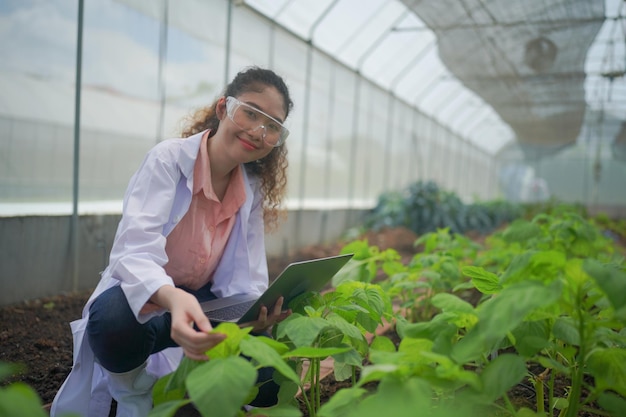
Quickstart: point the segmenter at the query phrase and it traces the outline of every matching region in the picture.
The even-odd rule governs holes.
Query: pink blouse
[[[168,257],[168,262],[165,266],[165,270],[177,286],[184,286],[193,290],[197,290],[211,281],[213,273],[223,252],[236,219],[235,214],[244,203],[246,198],[242,172],[242,167],[238,166],[232,173],[226,192],[222,201],[215,194],[211,180],[210,162],[207,148],[208,134],[205,134],[201,143],[198,157],[194,166],[193,195],[189,210],[167,237],[165,249]]]

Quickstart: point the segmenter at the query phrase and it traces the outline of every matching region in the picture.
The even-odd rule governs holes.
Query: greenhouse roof
[[[383,0],[322,0],[314,2],[299,0],[246,0],[247,4],[362,74],[494,154],[508,144],[515,143],[528,152],[550,152],[588,138],[579,138],[584,123],[592,132],[593,126],[608,121],[612,125],[604,129],[605,140],[620,148],[626,148],[626,90],[624,86],[625,40],[624,2],[616,0],[461,0],[422,1],[418,0],[389,1]]]
[[[492,156],[513,148],[528,157],[555,152],[576,143],[600,142],[612,147],[612,156],[626,161],[625,19],[626,2],[618,0],[297,0],[232,0],[233,7],[250,10],[264,21],[288,31],[316,50],[328,56],[428,116]],[[162,1],[114,0],[152,18],[133,24],[139,37],[145,37],[145,32],[157,30],[165,4],[168,8],[167,25],[213,46],[224,40],[226,16],[215,16],[215,2],[196,0]],[[28,68],[45,65],[44,70],[56,75],[59,57],[19,62],[12,58],[2,66],[11,69],[19,64]],[[167,75],[174,81],[205,76],[203,68],[190,64]],[[73,58],[68,47],[75,34],[61,30],[55,41],[66,58]],[[124,40],[128,61],[145,56],[145,51]],[[23,12],[13,29],[33,20]],[[141,78],[146,84],[156,78],[156,73]],[[107,35],[110,46],[123,41]],[[17,48],[18,43],[5,43],[4,48]],[[226,1],[218,7],[226,13]],[[57,7],[70,7],[61,1]],[[70,74],[71,66],[62,70]]]

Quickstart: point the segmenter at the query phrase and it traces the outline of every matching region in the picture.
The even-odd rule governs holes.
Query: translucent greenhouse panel
[[[406,10],[402,5],[395,1],[381,0],[369,0],[365,2],[361,0],[341,0],[331,9],[320,23],[315,33],[313,40],[321,49],[336,57],[342,62],[352,68],[358,68],[359,59],[367,54],[379,37],[390,30],[394,23]]]
[[[81,201],[121,200],[131,175],[138,167],[148,149],[155,145],[160,134],[160,112],[157,102],[159,89],[158,66],[159,27],[156,21],[120,4],[112,3],[107,6],[100,3],[86,2],[84,17],[83,57],[81,105],[80,184],[79,194]]]
[[[223,46],[225,41],[227,22],[226,18],[228,11],[229,2],[227,1],[168,0],[168,23],[170,27],[185,33],[195,38],[214,45]],[[119,3],[132,9],[156,22],[162,21],[164,1],[124,0],[111,0],[115,3]]]
[[[475,185],[471,183],[473,179],[472,175],[475,162],[472,147],[465,141],[456,140],[456,145],[452,147],[452,153],[450,161],[451,181],[451,189],[456,190],[459,197],[468,202],[472,193],[471,188]]]
[[[360,58],[360,69],[366,77],[373,79],[386,88],[393,89],[395,83],[398,76],[402,76],[406,68],[416,64],[415,59],[416,55],[432,41],[432,35],[427,31],[415,29],[420,23],[412,13],[403,13],[401,16],[381,39],[375,39],[376,43]]]
[[[294,108],[286,123],[290,131],[290,135],[287,140],[289,166],[288,171],[288,184],[287,199],[289,204],[296,207],[300,207],[302,199],[306,197],[306,185],[301,185],[307,176],[302,175],[302,170],[305,165],[307,145],[304,133],[304,115],[303,110],[306,94],[306,82],[305,78],[308,46],[301,42],[288,33],[282,30],[277,30],[272,33],[272,54],[270,58],[273,67],[285,80],[289,88],[291,97],[294,104]]]
[[[0,203],[38,203],[44,201],[70,201],[72,194],[72,177],[74,109],[74,90],[73,85],[76,38],[76,6],[47,3],[31,7],[27,4],[15,3],[3,11],[1,27],[3,35],[0,39],[0,140]],[[58,36],[49,36],[53,32]]]
[[[371,152],[376,150],[375,143],[373,139],[372,132],[367,129],[368,123],[368,117],[370,117],[370,106],[369,83],[360,77],[356,82],[353,112],[354,110],[354,117],[352,121],[352,131],[350,141],[350,180],[348,188],[348,194],[351,202],[365,202],[367,198],[370,176],[366,169],[371,166],[380,165],[380,161],[372,160]],[[384,155],[384,150],[379,150],[378,155]]]
[[[335,79],[334,83],[335,89],[332,93],[334,100],[334,113],[332,121],[333,161],[331,173],[332,180],[328,194],[330,199],[340,202],[344,204],[348,201],[350,181],[350,175],[353,171],[351,154],[352,136],[353,134],[352,129],[354,102],[354,93],[356,86],[356,77],[354,73],[342,67],[336,66],[334,73]]]
[[[259,1],[247,0],[246,2],[251,6],[256,8],[265,13],[272,19],[277,21],[286,27],[286,28],[304,39],[308,39],[311,30],[318,17],[324,14],[326,9],[332,5],[333,0],[320,0],[313,2],[306,0],[294,0],[282,2],[278,1],[270,3],[266,1]]]
[[[415,163],[415,156],[412,151],[412,125],[413,109],[409,107],[404,103],[395,99],[393,124],[394,122],[394,127],[392,131],[393,136],[389,138],[390,140],[389,157],[390,163],[389,167],[390,171],[389,175],[390,181],[389,186],[396,188],[403,189],[415,180],[415,176],[410,174]]]
[[[238,7],[234,9],[231,31],[231,69],[230,67],[231,74],[228,81],[230,81],[237,72],[246,66],[253,65],[268,67],[271,57],[271,46],[272,27],[270,23],[263,19],[259,19],[257,15],[248,8]],[[280,55],[281,51],[275,51]]]
[[[314,51],[312,58],[311,67],[311,77],[309,81],[308,112],[302,116],[306,122],[306,151],[304,152],[306,169],[306,179],[303,185],[307,201],[322,201],[327,195],[327,188],[332,180],[330,173],[334,159],[332,149],[333,142],[331,128],[334,115],[334,103],[332,99],[332,73],[334,64],[324,56]],[[292,154],[290,164],[301,164],[301,154]],[[302,102],[297,105],[299,112],[305,112],[307,103]],[[297,136],[294,136],[294,141],[298,142],[302,141],[304,132],[299,131]]]
[[[362,188],[357,188],[363,200],[368,201],[375,201],[385,190],[386,175],[388,171],[387,147],[389,139],[389,102],[393,99],[388,93],[370,83],[363,83],[363,99],[365,103],[365,113],[364,118],[360,124],[364,141],[360,146],[363,152],[361,167],[357,169],[357,175],[362,176]]]

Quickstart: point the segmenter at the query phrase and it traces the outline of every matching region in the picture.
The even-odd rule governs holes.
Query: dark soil
[[[0,362],[23,364],[22,372],[10,379],[2,382],[23,381],[35,389],[44,405],[49,405],[69,372],[72,364],[72,338],[69,323],[81,316],[81,311],[91,292],[61,294],[53,297],[28,301],[0,308]],[[375,233],[371,232],[360,238],[367,238],[370,245],[376,245],[382,250],[394,247],[407,262],[416,252],[414,245],[417,235],[405,229],[397,228]],[[305,248],[284,258],[272,258],[268,260],[270,276],[277,276],[289,262],[334,255],[339,253],[345,242],[336,242],[326,245],[318,245]],[[513,402],[534,408],[534,390],[530,384],[521,384],[511,392]],[[346,383],[337,383],[331,375],[323,381],[322,391],[325,399],[330,397]],[[565,383],[558,389],[563,391],[568,388]],[[594,414],[583,414],[588,417]]]

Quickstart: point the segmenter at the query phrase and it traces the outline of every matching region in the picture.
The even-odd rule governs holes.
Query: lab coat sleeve
[[[265,226],[263,214],[263,194],[257,184],[256,185],[249,219],[247,232],[248,236],[247,241],[249,242],[248,247],[250,271],[250,282],[251,292],[260,295],[268,288],[268,277],[267,258],[265,244]]]
[[[180,180],[185,180],[177,164],[177,152],[180,148],[161,142],[148,153],[142,164],[130,181],[124,200],[123,214],[116,234],[111,253],[109,272],[112,278],[119,280],[133,312],[140,322],[145,322],[162,311],[140,314],[140,310],[155,292],[163,285],[174,285],[172,280],[166,273],[163,267],[168,260],[165,250],[166,239],[164,229],[168,222],[180,220],[178,218],[171,220],[171,214]]]

